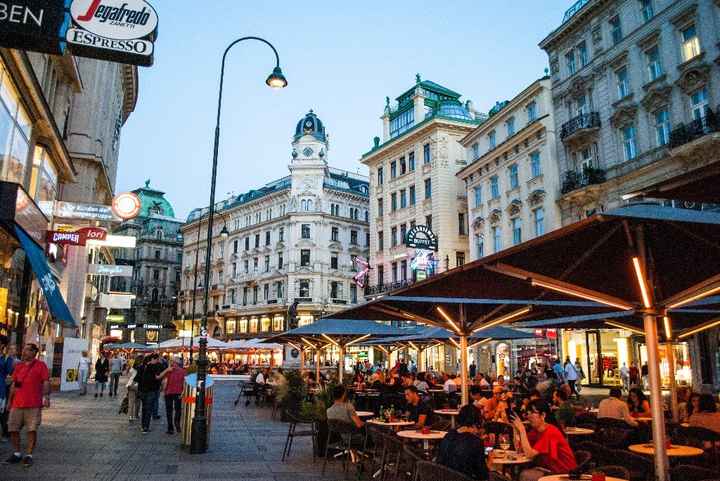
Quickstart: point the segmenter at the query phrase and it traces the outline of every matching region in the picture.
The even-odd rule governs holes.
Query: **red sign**
[[[107,231],[105,229],[98,227],[86,227],[78,230],[77,232],[87,240],[96,240],[101,241],[106,240],[107,235]]]
[[[547,329],[546,332],[546,338],[549,339],[557,339],[557,330],[555,329]]]
[[[47,231],[47,242],[50,243],[60,245],[85,246],[88,239],[99,240],[105,240],[108,232],[104,229],[97,227],[87,227],[74,231],[65,232],[63,231]]]

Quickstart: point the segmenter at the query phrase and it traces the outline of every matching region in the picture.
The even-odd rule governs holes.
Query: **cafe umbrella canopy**
[[[308,348],[315,351],[316,359],[316,376],[319,377],[320,363],[320,350],[330,347],[338,347],[340,354],[340,359],[338,372],[339,380],[343,380],[343,362],[345,351],[347,347],[375,337],[398,336],[408,334],[408,330],[369,320],[352,320],[323,318],[311,324],[305,325],[265,339],[264,342],[281,342],[286,343],[299,350],[301,357],[301,366],[304,367],[304,350]]]

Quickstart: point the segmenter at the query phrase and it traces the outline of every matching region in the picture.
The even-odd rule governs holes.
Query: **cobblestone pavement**
[[[106,397],[96,399],[89,395],[82,398],[76,394],[55,394],[51,409],[44,411],[34,465],[28,469],[18,465],[0,465],[0,481],[42,480],[47,481],[158,481],[215,480],[292,481],[332,481],[344,479],[338,463],[330,463],[325,477],[321,476],[321,461],[312,462],[310,438],[296,438],[290,459],[283,463],[281,457],[288,425],[271,419],[270,408],[245,407],[242,403],[236,408],[233,404],[237,391],[235,382],[216,382],[210,448],[206,454],[192,456],[180,446],[180,436],[165,434],[164,404],[160,403],[161,420],[153,422],[151,434],[141,434],[137,423],[130,424],[125,415],[118,415],[119,399]],[[10,443],[0,443],[0,454],[3,460],[11,453]]]

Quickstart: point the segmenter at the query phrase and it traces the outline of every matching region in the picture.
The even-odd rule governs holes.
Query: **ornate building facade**
[[[510,101],[500,102],[489,112],[488,119],[460,141],[466,149],[469,165],[456,174],[466,183],[470,230],[469,243],[470,259],[475,260],[560,227],[560,214],[556,201],[560,189],[558,175],[554,122],[549,77],[544,77],[534,82]]]
[[[216,210],[211,269],[209,332],[216,337],[235,338],[261,337],[287,330],[287,310],[296,302],[297,322],[303,326],[326,314],[338,311],[362,299],[362,291],[354,284],[355,256],[366,257],[368,252],[368,177],[328,167],[329,143],[324,124],[312,110],[298,122],[293,139],[289,175],[217,204]],[[208,208],[193,210],[182,228],[183,240],[182,290],[178,310],[178,328],[187,329],[186,320],[195,319],[196,327],[202,315],[203,302],[207,217]],[[193,289],[196,283],[195,310],[193,314]]]

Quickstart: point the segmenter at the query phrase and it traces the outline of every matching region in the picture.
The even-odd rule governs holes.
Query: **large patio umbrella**
[[[444,319],[461,337],[462,357],[466,359],[467,323],[474,330],[516,321],[532,312],[535,306],[563,314],[535,318],[599,314],[598,303],[608,312],[631,311],[641,313],[647,345],[656,473],[660,481],[667,480],[668,467],[660,383],[657,322],[674,337],[679,329],[687,336],[720,324],[717,318],[705,320],[683,318],[676,310],[720,292],[720,214],[636,204],[606,213],[598,214],[540,237],[452,270],[406,289],[392,292],[365,305],[337,314],[347,318],[382,312],[386,319],[405,318],[437,326]],[[468,317],[468,312],[478,312],[477,304],[492,304],[492,311],[478,318]],[[559,303],[571,299],[583,299],[590,304],[583,307]],[[538,301],[550,301],[544,306]]]
[[[301,354],[301,366],[304,366],[304,346],[310,347],[316,354],[316,375],[319,380],[320,364],[320,353],[322,349],[333,346],[339,348],[340,356],[338,375],[341,382],[343,378],[345,352],[347,347],[374,337],[382,337],[406,334],[408,330],[369,320],[321,319],[313,323],[305,325],[265,339],[264,342],[272,342],[277,341],[287,343],[297,348]]]
[[[190,346],[190,340],[185,338],[174,338],[161,342],[154,347],[158,350],[184,350],[185,348]],[[211,337],[207,337],[207,349],[223,349],[227,348],[227,343]],[[193,340],[193,344],[197,345],[201,336],[195,336]]]

